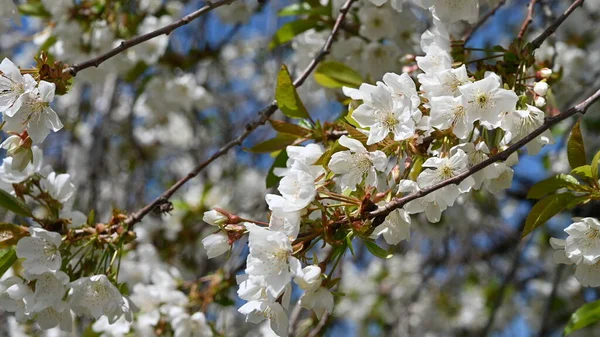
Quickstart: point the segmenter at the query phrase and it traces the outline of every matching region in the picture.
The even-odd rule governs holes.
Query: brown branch
[[[502,0],[498,2],[496,6],[479,19],[479,21],[472,26],[463,37],[465,44],[469,41],[476,30],[477,30],[491,17],[506,3],[506,0]]]
[[[577,0],[560,16],[543,32],[535,39],[531,43],[534,49],[539,48],[547,38],[555,32],[558,28],[568,17],[577,7],[581,7],[585,0]]]
[[[242,144],[243,141],[256,129],[260,126],[265,124],[269,119],[278,109],[276,100],[258,112],[258,116],[251,123],[247,124],[244,132],[234,139],[222,147],[215,153],[189,173],[178,181],[157,198],[130,216],[125,221],[125,225],[132,226],[140,221],[157,206],[164,203],[178,190],[185,184],[199,174],[205,168],[214,161],[225,154],[231,149]],[[315,57],[301,74],[295,80],[293,84],[296,88],[301,86],[316,67],[329,53],[334,40],[340,29],[341,25],[355,0],[347,0],[342,7],[330,34],[319,53]]]
[[[446,186],[454,184],[458,184],[468,177],[490,165],[496,162],[506,160],[509,156],[553,126],[570,117],[577,114],[584,114],[591,105],[600,99],[600,90],[597,90],[594,94],[575,106],[562,113],[555,116],[546,118],[545,122],[538,128],[528,135],[501,152],[476,165],[464,172],[452,178],[443,181],[437,184],[401,198],[394,198],[386,205],[368,214],[367,218],[371,218],[384,217],[394,210],[402,207],[411,201],[421,198]]]
[[[528,27],[532,23],[534,10],[537,0],[531,0],[528,7],[528,12],[526,17],[524,21],[518,34],[518,39],[522,39],[526,32]]]
[[[107,60],[130,48],[159,36],[163,35],[168,35],[176,29],[185,25],[216,8],[220,7],[224,5],[228,5],[236,0],[217,0],[213,2],[210,1],[206,1],[206,5],[194,12],[166,26],[151,32],[121,42],[119,46],[99,56],[84,62],[75,64],[63,70],[64,73],[68,73],[75,77],[78,72],[91,67],[97,67]]]

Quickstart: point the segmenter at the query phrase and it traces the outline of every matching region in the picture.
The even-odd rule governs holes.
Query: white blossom
[[[376,171],[384,171],[387,164],[387,156],[381,151],[368,152],[366,148],[359,141],[343,135],[339,140],[339,144],[351,150],[334,153],[328,165],[332,172],[342,175],[340,182],[342,189],[356,190],[356,186],[361,183],[362,179],[366,176],[365,183],[370,186],[376,186],[377,182]]]
[[[499,77],[495,74],[491,74],[481,80],[458,87],[462,96],[469,122],[472,123],[478,120],[489,129],[499,126],[501,113],[514,111],[518,98],[515,92],[501,88],[501,82]]]
[[[264,279],[267,285],[267,290],[273,298],[277,298],[284,290],[291,280],[294,275],[301,273],[301,267],[300,262],[296,258],[292,256],[292,247],[288,237],[285,233],[271,231],[250,223],[246,223],[246,227],[249,232],[249,240],[248,244],[250,251],[247,261],[246,273],[251,277],[255,276]]]
[[[62,260],[59,249],[62,241],[61,235],[57,233],[47,231],[41,228],[35,227],[30,227],[31,236],[20,239],[17,244],[16,253],[19,258],[24,258],[23,267],[29,274],[42,274],[48,272],[55,272],[59,270],[61,266]]]
[[[220,231],[210,235],[206,237],[202,240],[202,244],[207,253],[208,258],[211,259],[219,256],[226,253],[231,247],[229,238],[226,233]]]
[[[0,111],[4,112],[9,116],[14,115],[14,111],[18,110],[21,104],[20,98],[25,94],[31,92],[36,87],[36,82],[30,74],[21,75],[20,71],[15,64],[11,62],[8,58],[4,58],[0,65]],[[12,5],[14,7],[11,0],[4,0],[11,3],[11,5],[0,5],[0,17],[4,16],[1,11]]]
[[[271,328],[279,337],[287,337],[288,335],[289,319],[282,305],[276,302],[265,300],[256,300],[248,302],[238,309],[238,311],[246,316],[246,321],[257,324],[267,319],[269,322]]]
[[[40,81],[37,88],[30,92],[26,92],[19,100],[20,104],[4,112],[5,127],[7,130],[19,133],[26,129],[34,144],[41,143],[51,131],[55,132],[62,129],[63,125],[55,111],[50,107],[50,103],[54,100],[55,88],[55,84],[44,81]]]
[[[396,209],[387,215],[383,223],[374,229],[373,235],[376,236],[382,235],[387,243],[394,246],[404,240],[410,240],[410,231],[411,219],[409,214],[403,209]]]
[[[124,313],[127,319],[131,321],[131,309],[128,301],[121,295],[119,291],[108,279],[105,275],[93,275],[95,276],[81,278],[75,281],[70,283],[72,291],[69,297],[68,301],[72,309],[76,314],[90,316],[98,319],[102,316],[106,316],[111,324],[121,317]]]

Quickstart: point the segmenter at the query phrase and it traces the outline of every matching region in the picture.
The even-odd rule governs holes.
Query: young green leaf
[[[368,240],[364,240],[364,242],[367,248],[374,256],[384,259],[388,259],[392,257],[393,255],[387,251],[380,247],[373,241]]]
[[[567,150],[568,160],[572,169],[583,166],[587,164],[587,160],[586,155],[583,139],[580,127],[580,120],[574,126],[569,137],[567,145]]]
[[[583,179],[592,179],[592,170],[591,165],[585,165],[575,168],[571,171],[571,175],[574,175],[579,177]]]
[[[308,129],[295,124],[288,123],[284,121],[274,120],[268,120],[273,128],[280,133],[292,135],[300,137],[307,137],[311,135],[312,131]]]
[[[589,199],[589,195],[578,197],[570,193],[561,193],[559,194],[554,194],[542,199],[535,204],[530,211],[526,220],[526,224],[521,236],[522,238],[526,236],[538,227],[545,223],[554,216],[569,207],[575,205],[579,202],[583,202]]]
[[[275,168],[286,168],[286,163],[288,159],[288,155],[285,150],[281,150],[277,156],[267,175],[266,180],[266,187],[269,188],[277,186],[282,177],[277,176],[273,173]]]
[[[14,247],[11,247],[11,248],[0,250],[0,278],[5,274],[8,269],[12,266],[17,259],[16,252]]]
[[[528,193],[527,198],[532,199],[540,199],[549,194],[559,189],[563,188],[567,188],[576,189],[579,184],[578,180],[572,176],[567,174],[560,174],[541,181],[532,186]]]
[[[7,210],[19,215],[26,217],[31,217],[32,213],[31,209],[23,202],[5,191],[0,189],[0,207],[4,208]]]
[[[591,169],[592,179],[595,181],[593,182],[597,182],[599,178],[599,174],[598,170],[600,158],[600,151],[598,151],[594,157],[593,157],[591,165]]]
[[[277,46],[284,44],[290,41],[295,37],[300,34],[308,30],[317,26],[318,21],[311,19],[301,19],[284,24],[275,34],[269,45],[269,49],[273,49]]]
[[[564,335],[566,336],[576,331],[596,323],[600,321],[600,300],[584,304],[572,314],[564,330]]]
[[[275,96],[278,106],[285,115],[292,118],[298,118],[302,119],[310,117],[304,105],[300,99],[294,86],[293,81],[286,66],[282,65],[280,72],[279,71]]]
[[[315,71],[314,77],[317,82],[323,86],[329,88],[340,88],[344,86],[355,88],[357,88],[364,82],[360,74],[343,63],[332,61],[327,61],[320,64]]]

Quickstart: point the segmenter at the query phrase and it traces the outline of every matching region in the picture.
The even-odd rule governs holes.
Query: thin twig
[[[260,126],[265,124],[269,119],[278,109],[276,100],[258,112],[258,116],[251,123],[247,124],[244,132],[222,147],[210,157],[173,185],[150,203],[128,217],[125,221],[125,225],[132,226],[140,221],[158,205],[169,199],[171,196],[185,184],[196,176],[205,168],[214,161],[225,154],[231,149],[242,144],[243,141],[256,129]],[[329,53],[334,40],[344,20],[352,5],[356,0],[347,0],[342,7],[330,34],[320,51],[306,68],[293,83],[296,88],[301,86],[316,67]]]
[[[116,47],[101,55],[84,62],[73,65],[63,70],[64,73],[68,73],[75,77],[78,72],[91,67],[97,67],[107,60],[130,48],[159,36],[163,35],[169,35],[172,31],[189,23],[214,9],[231,3],[236,0],[217,0],[213,2],[206,0],[206,5],[194,12],[166,26],[151,32],[121,42],[118,47]]]
[[[479,19],[479,21],[472,26],[463,37],[465,44],[470,40],[475,31],[476,31],[491,17],[506,3],[506,0],[500,0],[496,5],[496,6]]]
[[[575,106],[562,113],[555,116],[546,118],[545,122],[538,128],[503,151],[474,166],[466,171],[452,178],[448,179],[412,194],[399,198],[394,198],[386,205],[372,212],[368,213],[367,218],[385,217],[392,211],[402,207],[409,202],[423,197],[446,186],[454,184],[458,184],[468,177],[490,165],[496,162],[506,160],[509,156],[553,126],[570,117],[577,114],[585,114],[588,108],[600,98],[600,90],[597,90],[594,94]]]
[[[558,28],[568,17],[576,8],[582,6],[585,0],[577,0],[560,16],[543,32],[535,39],[531,43],[534,49],[539,48],[547,38],[553,34]]]
[[[528,7],[528,12],[526,17],[524,21],[518,34],[518,39],[522,39],[526,32],[528,27],[532,23],[534,10],[537,0],[531,0]]]

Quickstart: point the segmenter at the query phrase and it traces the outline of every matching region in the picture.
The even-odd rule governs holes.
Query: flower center
[[[452,178],[454,175],[454,173],[451,167],[447,165],[442,165],[439,170],[440,172],[440,176],[444,179]]]

